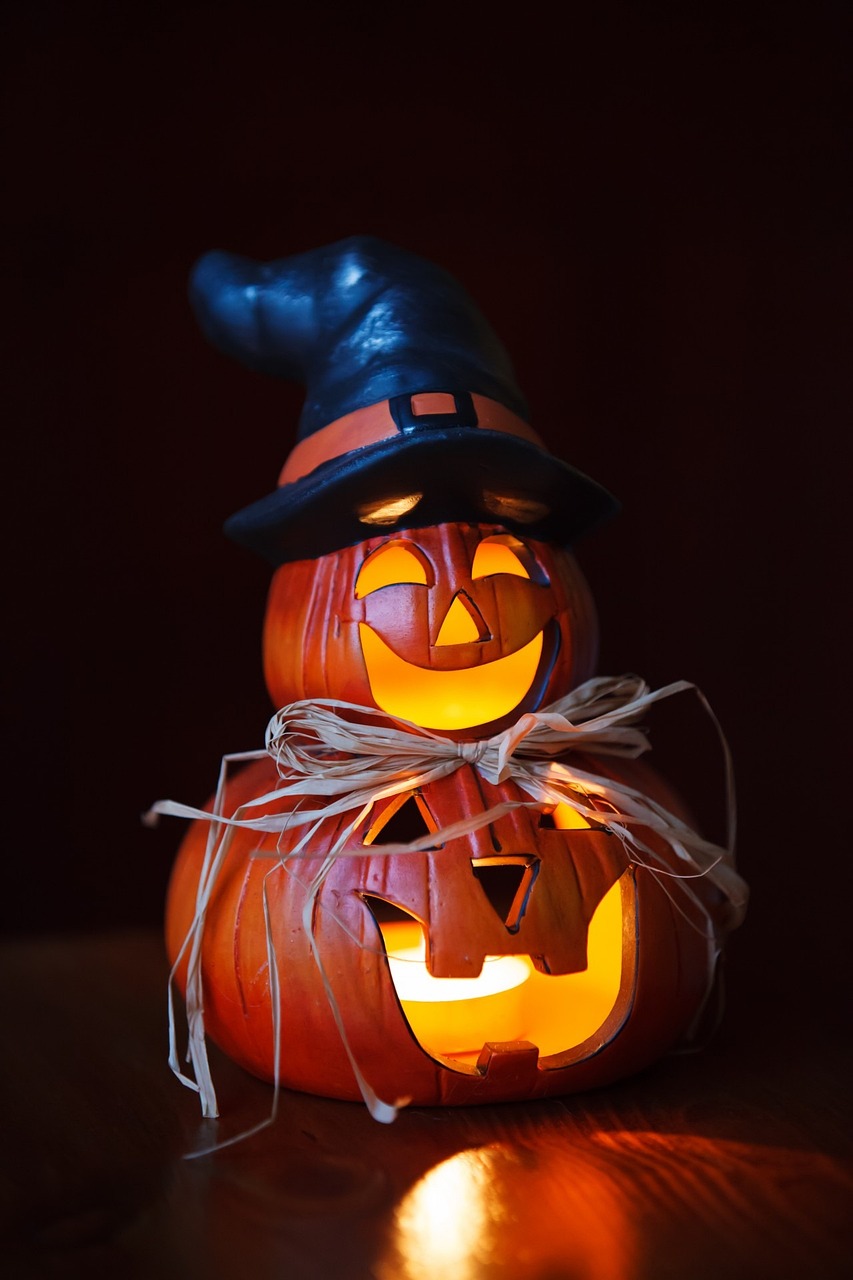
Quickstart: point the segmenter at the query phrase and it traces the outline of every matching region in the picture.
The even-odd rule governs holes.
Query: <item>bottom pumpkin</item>
[[[559,1095],[603,1085],[639,1070],[692,1037],[706,1019],[725,927],[726,904],[718,888],[703,878],[680,879],[675,856],[660,839],[644,831],[664,875],[630,859],[619,837],[608,829],[606,808],[588,823],[567,805],[534,806],[512,781],[492,786],[467,763],[450,776],[383,802],[352,833],[313,898],[308,929],[303,918],[310,888],[347,820],[326,818],[305,854],[286,860],[302,830],[278,836],[238,829],[207,906],[200,953],[206,1031],[226,1054],[256,1076],[273,1081],[276,1023],[280,1034],[279,1081],[297,1090],[354,1101],[362,1095],[349,1055],[378,1096],[426,1105],[465,1105]],[[210,823],[195,821],[181,844],[167,894],[166,941],[174,965],[192,927]],[[273,789],[277,777],[270,759],[245,766],[226,790],[224,814]],[[505,802],[525,802],[477,830],[440,842],[443,828]],[[663,787],[641,762],[621,763],[608,774],[662,799]],[[383,847],[435,832],[437,845],[422,852],[383,853]],[[265,898],[280,996],[278,1018],[273,1015]],[[175,969],[178,985],[186,989],[186,951]]]

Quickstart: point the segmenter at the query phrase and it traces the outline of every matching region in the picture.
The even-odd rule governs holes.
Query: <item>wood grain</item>
[[[6,944],[1,953],[4,1047],[0,1060],[2,1111],[2,1274],[12,1280],[90,1277],[286,1280],[504,1280],[720,1280],[797,1280],[800,1276],[847,1277],[853,1257],[853,1175],[848,1087],[851,1063],[845,1029],[816,1009],[795,1040],[787,1034],[779,1001],[759,1001],[743,985],[716,1039],[700,1054],[670,1059],[625,1083],[567,1099],[456,1109],[411,1109],[388,1128],[374,1123],[361,1105],[284,1092],[277,1122],[254,1137],[199,1159],[183,1158],[204,1145],[240,1133],[268,1115],[272,1090],[214,1054],[223,1118],[203,1123],[194,1097],[173,1079],[166,1064],[165,969],[162,942],[155,933],[33,939]]]

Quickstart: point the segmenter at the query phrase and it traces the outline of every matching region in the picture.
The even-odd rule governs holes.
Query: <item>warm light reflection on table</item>
[[[571,1276],[573,1280],[625,1280],[632,1275],[637,1252],[634,1232],[620,1189],[596,1161],[564,1151],[548,1153],[515,1145],[496,1144],[463,1151],[430,1169],[412,1188],[397,1208],[390,1245],[377,1266],[377,1280],[494,1280],[519,1273],[529,1275],[528,1263],[536,1260],[537,1276]]]
[[[429,1171],[416,1185],[402,1203],[398,1211],[396,1223],[397,1242],[413,1280],[433,1280],[437,1277],[453,1276],[455,1280],[470,1280],[480,1269],[480,1264],[487,1261],[490,1246],[490,1212],[488,1194],[488,1163],[478,1151],[464,1151]]]

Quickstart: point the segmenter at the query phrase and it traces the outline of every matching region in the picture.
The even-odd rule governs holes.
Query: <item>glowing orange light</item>
[[[368,525],[384,526],[393,524],[404,515],[413,510],[422,497],[421,492],[384,501],[364,504],[358,508],[358,517],[361,522]]]
[[[487,637],[482,633],[473,615],[473,607],[466,599],[463,593],[458,593],[454,598],[443,621],[435,642],[439,646],[477,642]]]
[[[428,581],[426,569],[422,560],[410,544],[396,541],[383,544],[366,559],[358,572],[355,588],[356,599],[361,599],[384,587],[406,583],[427,585]]]
[[[418,1036],[432,1044],[440,1043],[442,1053],[472,1052],[481,1048],[485,1040],[506,1040],[519,1038],[518,1028],[523,1016],[522,986],[534,971],[527,957],[512,956],[488,957],[478,978],[435,978],[426,969],[424,938],[419,925],[413,921],[383,925],[382,930],[395,987],[411,1026],[413,1017],[419,1028]]]
[[[531,576],[519,557],[509,544],[504,534],[484,539],[477,545],[472,565],[471,576],[475,579],[506,573],[527,579]]]
[[[478,978],[434,978],[426,969],[422,927],[414,920],[380,925],[394,985],[409,1026],[423,1048],[435,1056],[449,1056],[474,1063],[485,1041],[527,1040],[536,1045],[542,1057],[560,1053],[581,1043],[601,1029],[616,1004],[622,981],[622,893],[620,880],[603,896],[589,925],[587,969],[577,973],[551,975],[538,972],[526,956],[488,957]]]
[[[494,721],[510,713],[521,701],[531,686],[538,670],[543,644],[542,632],[515,653],[480,666],[443,671],[418,667],[400,657],[365,623],[359,623],[362,650],[371,690],[376,705],[392,716],[434,729],[461,729]]]

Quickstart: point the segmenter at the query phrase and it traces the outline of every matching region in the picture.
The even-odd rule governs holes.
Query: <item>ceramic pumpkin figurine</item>
[[[633,1072],[694,1034],[706,1008],[725,934],[741,917],[747,896],[730,852],[709,844],[688,825],[678,800],[637,756],[649,745],[637,723],[652,702],[686,686],[650,693],[640,681],[594,679],[598,636],[593,599],[569,548],[617,508],[601,486],[549,453],[531,426],[506,353],[465,291],[442,270],[385,242],[359,237],[268,265],[212,253],[194,271],[192,299],[209,339],[251,367],[304,383],[307,393],[298,436],[274,492],[230,519],[226,532],[274,565],[264,630],[264,675],[275,707],[264,751],[221,786],[207,813],[162,801],[154,810],[195,817],[177,858],[168,894],[166,944],[188,1004],[192,1054],[204,1109],[216,1113],[204,1052],[205,1032],[249,1071],[300,1090],[367,1101],[378,1119],[392,1118],[395,1100],[464,1104],[569,1093]]]

